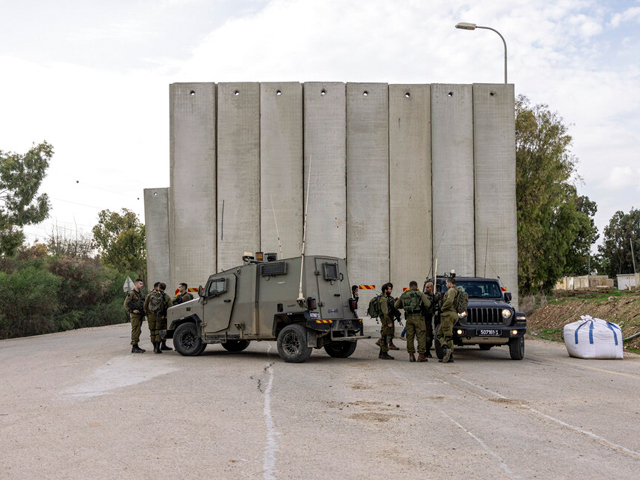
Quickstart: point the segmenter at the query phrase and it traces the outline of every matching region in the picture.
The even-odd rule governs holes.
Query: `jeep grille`
[[[504,324],[505,318],[504,320],[501,314],[502,309],[500,308],[473,307],[467,309],[467,316],[464,320],[464,323],[468,325],[500,325]]]

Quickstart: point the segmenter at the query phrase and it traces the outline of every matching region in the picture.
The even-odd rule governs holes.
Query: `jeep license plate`
[[[484,329],[476,331],[478,332],[478,336],[501,336],[501,331],[496,329]]]

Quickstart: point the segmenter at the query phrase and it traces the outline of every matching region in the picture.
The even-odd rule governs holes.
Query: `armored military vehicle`
[[[354,353],[359,339],[368,338],[363,335],[362,319],[358,318],[351,295],[345,260],[326,256],[303,256],[280,260],[273,254],[258,254],[254,257],[244,256],[245,264],[210,276],[204,287],[200,286],[197,298],[168,309],[168,328],[164,334],[164,338],[171,338],[178,353],[187,356],[200,355],[208,344],[220,343],[227,351],[239,352],[247,348],[251,341],[276,340],[280,357],[286,362],[302,363],[309,358],[314,348],[323,348],[331,357],[346,358]]]
[[[481,350],[488,350],[495,346],[508,345],[511,359],[520,360],[524,358],[524,336],[526,332],[526,317],[524,313],[516,311],[510,303],[512,298],[511,293],[504,292],[498,279],[474,277],[456,277],[456,286],[462,291],[466,292],[469,298],[466,312],[458,315],[458,320],[453,329],[453,341],[456,346],[479,345]],[[446,293],[446,276],[438,276],[436,280],[436,292]],[[436,339],[435,348],[438,358],[443,359],[444,352]],[[436,332],[439,327],[439,310],[434,319]]]

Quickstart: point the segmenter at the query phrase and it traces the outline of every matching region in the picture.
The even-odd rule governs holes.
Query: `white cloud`
[[[609,25],[615,28],[619,27],[622,23],[634,21],[640,22],[640,7],[631,7],[623,12],[614,14],[612,17]]]

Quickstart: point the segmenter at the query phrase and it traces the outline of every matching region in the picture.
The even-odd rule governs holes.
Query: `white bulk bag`
[[[567,350],[570,356],[580,358],[591,359],[589,358],[602,359],[623,359],[623,339],[621,330],[619,326],[613,323],[586,315],[587,316],[581,316],[581,320],[565,325],[564,330],[564,339]]]

